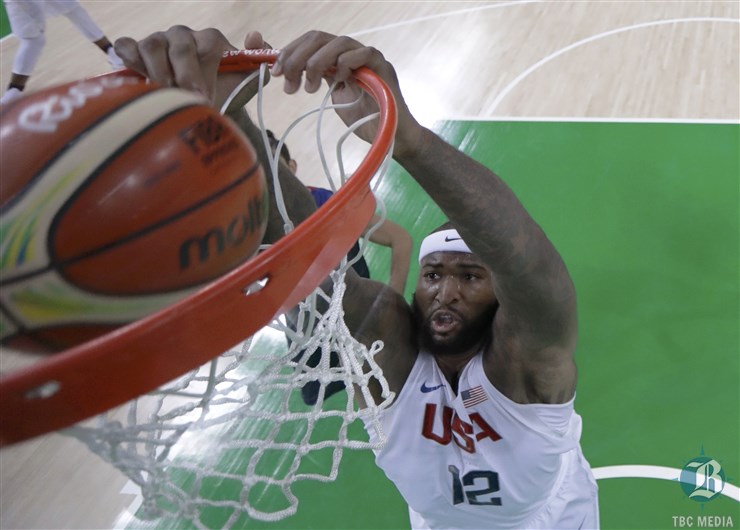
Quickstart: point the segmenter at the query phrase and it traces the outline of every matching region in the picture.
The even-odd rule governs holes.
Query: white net
[[[326,282],[301,303],[289,318],[281,315],[262,331],[205,365],[160,388],[121,407],[63,431],[83,441],[94,452],[118,468],[141,489],[143,501],[136,518],[186,520],[197,528],[230,528],[243,525],[245,517],[273,521],[295,514],[299,502],[293,488],[302,481],[332,481],[336,478],[344,449],[372,449],[365,431],[354,422],[361,417],[376,432],[378,440],[385,440],[376,416],[390,403],[392,395],[373,357],[383,346],[378,342],[368,349],[352,337],[343,320],[342,300],[345,292],[345,274],[351,265],[345,258]],[[376,404],[367,388],[373,378],[381,387],[382,400]],[[339,385],[347,389],[327,399],[329,389]],[[359,410],[354,401],[358,392],[367,406]],[[317,110],[318,120],[327,107],[328,96]],[[347,179],[340,159],[339,185]],[[293,228],[283,211],[286,232]],[[260,80],[260,102],[263,85]]]

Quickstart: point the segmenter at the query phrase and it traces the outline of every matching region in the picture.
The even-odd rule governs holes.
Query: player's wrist
[[[243,81],[245,77],[243,74],[227,73],[218,75],[214,99],[214,105],[219,109],[230,99],[228,106],[223,113],[230,114],[241,109],[257,94],[259,81],[256,79],[240,89],[238,93],[231,95]],[[265,77],[265,85],[269,80],[269,73]]]
[[[436,137],[432,131],[416,123],[414,127],[407,127],[405,131],[399,130],[396,135],[393,153],[393,158],[402,165],[410,164],[422,158],[432,142],[432,137]]]

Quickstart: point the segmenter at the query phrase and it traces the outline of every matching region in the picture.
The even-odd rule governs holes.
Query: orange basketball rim
[[[288,310],[310,294],[331,271],[361,235],[375,211],[375,202],[369,183],[391,149],[397,121],[395,102],[388,86],[374,73],[365,67],[354,72],[358,85],[377,101],[380,109],[378,133],[355,173],[326,204],[273,246],[199,291],[160,311],[101,337],[54,355],[16,372],[0,377],[0,447],[64,428],[144,394],[205,363],[257,332],[276,316]],[[242,50],[225,54],[221,71],[249,71],[264,63],[274,63],[279,52]]]

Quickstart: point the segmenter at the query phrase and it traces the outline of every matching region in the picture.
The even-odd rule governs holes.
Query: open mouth
[[[456,329],[460,324],[460,319],[458,315],[448,311],[436,311],[430,320],[430,324],[433,332],[437,334],[446,334]]]

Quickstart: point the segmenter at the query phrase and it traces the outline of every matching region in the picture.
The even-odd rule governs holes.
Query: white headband
[[[433,233],[427,236],[422,242],[419,254],[419,263],[426,256],[434,252],[456,252],[473,253],[460,236],[457,230],[451,229]]]

